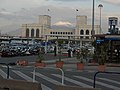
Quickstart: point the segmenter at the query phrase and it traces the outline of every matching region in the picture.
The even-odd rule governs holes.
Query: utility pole
[[[92,13],[92,34],[91,32],[92,36],[95,34],[94,25],[94,5],[95,1],[93,0],[93,4]]]

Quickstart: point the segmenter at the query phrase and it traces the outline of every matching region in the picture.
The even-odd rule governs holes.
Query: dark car
[[[13,56],[12,52],[9,51],[11,50],[4,50],[0,53],[2,53],[1,56],[2,57],[8,57]]]

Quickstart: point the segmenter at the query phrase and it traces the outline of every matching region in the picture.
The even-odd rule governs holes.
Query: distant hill
[[[5,34],[13,36],[13,35],[18,36],[16,35],[21,35],[21,26],[16,24],[12,25],[14,24],[10,25],[9,25],[2,27],[1,28],[1,33],[4,35]]]
[[[66,26],[60,25],[61,26],[55,25],[54,25],[50,28],[57,29],[73,29],[75,28],[70,26]]]
[[[8,32],[8,35],[13,36],[21,36],[21,28],[19,28],[19,29]]]
[[[69,22],[60,21],[52,25],[52,28],[55,29],[74,29],[75,27]]]
[[[1,31],[4,36],[6,33],[6,35],[15,36],[21,36],[21,26],[17,25],[9,25],[5,27],[2,27],[1,30],[3,31]],[[51,28],[54,29],[59,30],[59,29],[72,30],[76,28],[74,27],[73,26],[69,24],[64,24],[66,25],[52,25]]]

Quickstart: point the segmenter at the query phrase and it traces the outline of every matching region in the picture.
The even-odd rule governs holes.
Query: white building
[[[40,38],[44,40],[47,36],[47,39],[56,39],[56,37],[59,38],[64,39],[68,39],[68,38],[70,39],[86,41],[90,41],[91,39],[91,35],[92,37],[91,33],[92,29],[92,25],[87,25],[87,16],[79,16],[81,15],[76,16],[76,26],[73,30],[72,28],[70,29],[71,28],[61,29],[63,28],[59,29],[51,28],[51,17],[47,15],[40,15],[39,18],[39,23],[31,24],[23,24],[22,27],[22,37],[27,38]],[[100,30],[100,25],[94,25],[95,34],[99,34]]]

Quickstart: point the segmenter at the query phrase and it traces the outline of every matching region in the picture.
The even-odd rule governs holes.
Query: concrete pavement
[[[77,68],[77,67],[76,63],[79,62],[76,58],[77,57],[72,57],[70,58],[66,55],[62,55],[54,56],[54,54],[52,53],[48,54],[50,53],[46,54],[45,55],[45,59],[46,60],[42,61],[46,63],[46,67],[52,67],[56,68],[56,66],[55,62],[59,60],[59,57],[61,57],[61,60],[64,61],[63,69],[65,70],[72,71],[78,71]],[[96,63],[85,63],[84,70],[82,71],[98,71],[98,64]],[[106,66],[106,71],[115,71],[120,72],[120,64],[113,64],[107,63]],[[29,65],[33,65],[35,62],[35,60],[33,60],[37,57],[32,57],[28,58],[32,60],[29,60]],[[3,59],[2,61],[4,61]]]
[[[79,62],[75,57],[68,58],[66,55],[66,57],[64,56],[65,57],[60,60],[64,61],[63,69],[65,70],[72,71],[78,71],[77,68],[77,67],[76,63]],[[120,64],[118,64],[106,63],[106,65],[105,63],[106,67],[105,71],[120,72]],[[82,71],[98,71],[98,63],[85,63],[84,70]],[[47,60],[43,62],[45,62],[47,67],[54,67],[55,69],[56,65],[55,62],[59,60],[58,57],[53,60]]]

